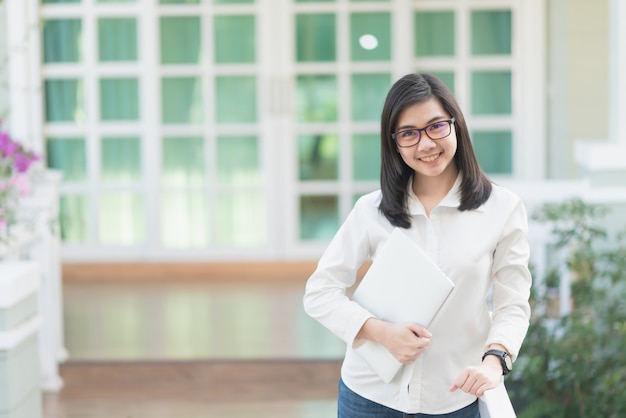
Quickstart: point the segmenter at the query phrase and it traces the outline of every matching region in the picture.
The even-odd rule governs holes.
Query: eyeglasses
[[[396,142],[399,147],[410,147],[419,143],[421,139],[421,132],[423,131],[430,139],[435,140],[442,139],[450,135],[451,131],[451,125],[455,122],[455,118],[447,120],[439,121],[420,129],[415,128],[399,131],[392,134],[392,137]]]

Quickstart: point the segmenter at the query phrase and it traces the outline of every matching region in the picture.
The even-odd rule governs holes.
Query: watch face
[[[507,370],[512,370],[512,361],[510,356],[509,355],[505,355],[504,360],[505,358],[506,367],[509,369]]]

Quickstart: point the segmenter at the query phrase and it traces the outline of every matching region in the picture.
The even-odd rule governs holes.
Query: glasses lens
[[[404,147],[412,146],[418,142],[420,133],[418,130],[412,129],[408,129],[410,130],[406,130],[398,132],[395,137],[397,142],[399,146]]]
[[[431,139],[440,139],[445,137],[449,135],[451,131],[451,125],[449,121],[441,121],[443,122],[438,122],[431,125],[426,128],[426,132]]]

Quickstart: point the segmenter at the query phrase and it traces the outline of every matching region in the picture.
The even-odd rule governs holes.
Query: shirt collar
[[[461,173],[459,173],[452,188],[437,206],[438,207],[458,208],[460,205],[460,190],[462,179]],[[407,206],[409,214],[414,215],[421,214],[425,214],[425,209],[415,194],[412,187],[413,178],[411,177],[407,186],[407,200],[408,198]],[[475,210],[482,212],[483,206],[482,205]]]

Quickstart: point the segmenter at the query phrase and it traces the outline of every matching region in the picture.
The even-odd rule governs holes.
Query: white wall
[[[6,8],[4,2],[0,0],[0,119],[5,120],[9,108],[8,99],[9,93],[7,87],[8,80],[7,77],[7,60],[6,24],[6,15],[5,10]]]

